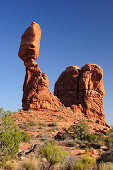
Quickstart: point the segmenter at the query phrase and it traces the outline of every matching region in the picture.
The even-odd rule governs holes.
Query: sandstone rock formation
[[[80,76],[79,81],[79,103],[82,105],[84,112],[88,117],[89,118],[96,117],[96,121],[104,120],[105,116],[103,106],[103,98],[105,95],[105,91],[104,89],[102,77],[103,77],[103,71],[101,67],[95,64],[86,64],[85,66],[81,68]]]
[[[78,102],[78,84],[79,78],[80,68],[76,66],[69,66],[71,67],[67,67],[65,71],[60,75],[58,80],[55,84],[54,93],[54,95],[58,97],[62,103],[66,106],[71,106],[72,104],[76,104],[77,106]]]
[[[26,29],[21,38],[21,42],[19,52],[18,54],[21,59],[25,62],[30,61],[28,60],[32,59],[36,60],[38,58],[39,54],[40,43],[41,35],[41,29],[39,25],[37,23],[33,22],[32,23],[27,29]]]
[[[71,66],[66,69],[59,77],[55,84],[54,92],[54,96],[55,94],[65,106],[69,106],[73,108],[72,109],[76,108],[76,106],[80,106],[78,107],[81,108],[81,112],[89,119],[91,119],[96,122],[98,123],[105,124],[105,116],[103,106],[103,98],[105,95],[105,91],[104,89],[102,77],[103,77],[103,71],[101,67],[95,64],[86,64],[85,66],[80,69],[79,67],[75,66]]]
[[[41,31],[40,27],[37,23],[33,22],[32,23],[26,30],[23,34],[21,38],[21,42],[19,52],[18,54],[20,58],[24,61],[24,64],[26,68],[26,74],[24,83],[23,88],[23,94],[22,105],[24,110],[32,109],[36,110],[41,109],[45,109],[56,110],[61,104],[58,99],[54,96],[53,96],[48,87],[48,77],[44,74],[46,73],[42,73],[38,65],[35,60],[38,58],[39,52],[40,43],[41,35]]]

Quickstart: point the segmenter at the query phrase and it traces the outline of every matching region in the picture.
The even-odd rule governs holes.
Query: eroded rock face
[[[84,115],[90,119],[92,119],[95,121],[99,121],[104,124],[105,122],[105,116],[103,106],[103,97],[105,96],[105,92],[103,84],[103,79],[102,81],[103,75],[103,71],[101,67],[95,64],[86,64],[85,66],[81,68],[81,70],[76,66],[71,66],[66,69],[60,76],[56,82],[55,84],[54,93],[60,100],[65,106],[69,106],[73,108],[75,106],[73,105],[81,106],[81,113],[82,111]]]
[[[21,42],[19,52],[18,54],[21,59],[25,62],[30,61],[28,60],[32,59],[36,60],[38,58],[39,54],[40,43],[41,35],[41,29],[39,25],[37,23],[33,22],[32,23],[27,29],[26,29],[21,38]]]
[[[97,122],[99,120],[104,120],[105,116],[104,110],[103,107],[103,97],[105,96],[105,92],[103,82],[103,71],[101,67],[95,64],[86,64],[85,66],[81,68],[81,70],[79,80],[79,103],[82,105],[84,112],[87,116],[89,118],[95,117]]]
[[[53,96],[48,87],[49,81],[48,82],[48,77],[44,74],[46,73],[42,73],[38,65],[35,60],[38,58],[39,53],[40,41],[41,35],[41,31],[40,27],[37,23],[33,22],[26,30],[23,34],[21,40],[21,42],[19,52],[18,54],[20,58],[24,61],[24,64],[26,68],[26,74],[24,83],[23,88],[23,94],[22,105],[24,110],[32,109],[36,110],[43,109],[55,110],[59,108],[58,107],[62,105],[59,101],[55,96]]]
[[[78,104],[78,88],[79,76],[80,68],[76,66],[69,66],[71,67],[67,67],[65,71],[61,74],[58,80],[55,84],[54,93],[54,95],[58,97],[62,103],[66,106],[71,106],[73,104]]]

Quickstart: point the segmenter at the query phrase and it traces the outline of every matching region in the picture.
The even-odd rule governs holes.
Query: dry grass
[[[7,161],[5,165],[5,169],[8,170],[17,170],[19,165],[18,164],[17,162],[12,160],[13,161]]]
[[[31,159],[26,159],[21,163],[20,168],[21,166],[21,170],[40,170],[42,165],[40,161],[41,160],[36,159],[30,160]]]

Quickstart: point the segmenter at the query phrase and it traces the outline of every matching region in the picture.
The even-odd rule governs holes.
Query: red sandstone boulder
[[[32,23],[27,29],[26,29],[21,38],[21,42],[19,52],[18,54],[19,56],[24,62],[29,60],[32,59],[36,60],[38,58],[39,54],[40,43],[41,35],[41,29],[39,25],[37,23],[33,22]]]

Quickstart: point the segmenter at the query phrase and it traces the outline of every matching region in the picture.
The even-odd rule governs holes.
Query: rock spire
[[[27,29],[26,29],[21,38],[21,40],[19,52],[18,54],[20,58],[24,61],[24,64],[26,68],[26,74],[23,87],[23,91],[22,106],[24,110],[32,109],[36,110],[41,109],[47,109],[54,110],[58,108],[61,104],[58,99],[54,96],[53,96],[48,87],[49,82],[48,79],[48,78],[44,72],[43,74],[36,62],[37,57],[38,59],[39,53],[40,44],[41,34],[41,29],[39,25],[37,23],[33,22],[32,23]]]

